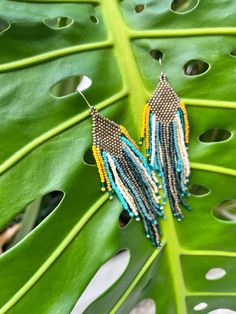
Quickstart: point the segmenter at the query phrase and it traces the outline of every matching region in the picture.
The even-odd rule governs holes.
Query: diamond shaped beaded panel
[[[95,108],[91,108],[90,111],[92,115],[93,121],[93,144],[99,148],[107,152],[112,155],[117,157],[121,157],[122,155],[122,150],[121,131],[120,127],[114,122],[100,115],[99,113]]]
[[[167,124],[172,121],[175,117],[177,110],[179,106],[180,100],[179,98],[168,82],[166,76],[162,74],[160,78],[160,81],[148,102],[149,105],[152,112],[156,113],[158,121],[164,124]]]

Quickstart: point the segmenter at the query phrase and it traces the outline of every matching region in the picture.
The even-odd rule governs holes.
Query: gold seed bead
[[[180,106],[183,112],[184,117],[185,131],[185,139],[186,143],[189,143],[189,127],[188,118],[187,111],[185,105],[183,101],[180,101]]]
[[[99,160],[97,153],[97,150],[95,145],[93,145],[92,148],[94,158],[96,162],[98,171],[100,178],[101,182],[105,182],[103,173]]]
[[[145,134],[145,130],[146,118],[146,112],[148,108],[148,104],[145,104],[142,117],[142,123],[141,132],[141,136],[139,137],[144,138]]]
[[[149,122],[150,114],[150,110],[148,107],[146,110],[145,124],[146,136],[146,150],[147,152],[150,148],[149,143]]]
[[[102,169],[104,176],[105,180],[104,181],[106,182],[107,188],[108,191],[112,191],[109,178],[108,177],[105,167],[101,153],[101,150],[98,148],[96,148],[97,155]]]

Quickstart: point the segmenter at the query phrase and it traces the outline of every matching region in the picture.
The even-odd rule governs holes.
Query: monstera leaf
[[[202,308],[201,314],[220,308],[236,309],[235,184],[235,124],[236,92],[234,85],[236,64],[235,23],[236,4],[234,0],[165,0],[161,1],[147,0],[139,2],[135,0],[48,0],[15,1],[1,0],[0,7],[0,79],[1,83],[0,96],[1,123],[0,128],[0,191],[0,224],[2,229],[29,204],[52,191],[64,191],[64,196],[59,205],[42,223],[20,242],[0,257],[0,313],[38,313],[43,314],[70,313],[76,302],[96,272],[105,262],[122,249],[129,249],[130,261],[123,275],[87,309],[84,313],[127,313],[142,299],[151,298],[155,301],[157,313],[193,313]],[[65,79],[87,76],[93,81],[85,93],[88,99],[107,117],[125,126],[136,141],[139,137],[141,113],[145,102],[157,83],[160,70],[157,60],[163,54],[163,66],[171,84],[187,105],[191,129],[190,159],[192,168],[190,205],[193,209],[181,223],[174,221],[167,207],[168,219],[162,223],[163,245],[161,250],[155,249],[145,237],[141,224],[131,221],[122,229],[118,222],[122,208],[116,198],[111,203],[106,195],[100,192],[97,171],[91,158],[91,120],[85,102],[76,92],[70,93],[55,85]],[[213,268],[219,268],[223,274],[220,279],[210,276]]]

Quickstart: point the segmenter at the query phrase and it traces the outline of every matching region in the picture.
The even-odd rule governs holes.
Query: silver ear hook
[[[163,71],[162,58],[159,58],[158,60],[160,67],[161,72],[160,75],[161,80],[162,79],[166,79],[166,77]]]
[[[159,58],[158,60],[160,67],[161,71],[161,75],[164,75],[162,62],[162,58]]]
[[[79,93],[83,98],[90,109],[94,108],[93,107],[92,104],[91,106],[89,102],[83,93],[78,89],[77,90]]]

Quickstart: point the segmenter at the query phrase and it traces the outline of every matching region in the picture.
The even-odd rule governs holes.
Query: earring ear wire
[[[88,100],[82,92],[82,90],[81,92],[78,88],[77,90],[78,92],[82,97],[90,109],[94,107],[89,103],[89,101]]]
[[[162,62],[162,58],[160,57],[158,60],[160,66],[161,74],[162,75],[164,75]]]

